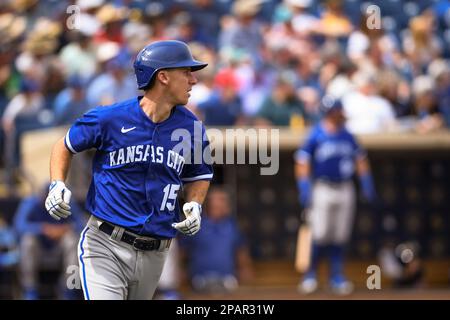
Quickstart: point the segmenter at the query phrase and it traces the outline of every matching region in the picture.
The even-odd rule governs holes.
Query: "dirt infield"
[[[355,291],[349,296],[338,296],[331,293],[327,287],[327,267],[322,264],[318,271],[319,285],[319,290],[311,295],[298,294],[296,286],[302,276],[294,270],[293,261],[281,261],[259,262],[254,264],[255,276],[252,282],[240,287],[237,291],[231,294],[197,294],[191,291],[187,285],[183,286],[183,299],[191,300],[243,300],[248,299],[253,300],[333,300],[337,299],[352,300],[450,300],[450,281],[449,276],[450,260],[425,261],[425,275],[422,287],[413,289],[394,289],[390,281],[383,274],[381,269],[381,289],[368,290],[366,284],[368,275],[366,271],[368,266],[376,263],[376,261],[350,261],[346,263],[346,273],[355,286]]]

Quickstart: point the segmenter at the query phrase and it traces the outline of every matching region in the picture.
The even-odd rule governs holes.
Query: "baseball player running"
[[[91,216],[80,237],[78,252],[81,281],[85,299],[151,299],[158,283],[171,241],[178,231],[192,236],[200,230],[202,205],[213,175],[211,165],[206,163],[202,157],[192,160],[190,155],[210,150],[204,128],[194,115],[183,106],[187,103],[191,89],[197,82],[192,72],[205,68],[207,64],[194,60],[187,45],[179,41],[157,41],[143,48],[136,58],[134,65],[138,88],[144,90],[144,95],[112,105],[94,108],[74,123],[65,136],[56,143],[51,154],[50,173],[52,182],[46,202],[48,213],[57,220],[67,218],[70,214],[70,204],[71,192],[64,183],[73,155],[91,148],[96,148],[92,170],[93,176],[87,196],[86,207]],[[178,196],[182,189],[186,202],[182,208],[186,219],[180,222]],[[184,147],[180,148],[180,141]]]
[[[307,220],[311,226],[312,234],[312,253],[310,266],[299,286],[299,291],[303,293],[313,293],[318,287],[316,273],[320,257],[327,255],[330,259],[330,286],[333,292],[340,294],[349,294],[354,287],[343,275],[344,247],[350,237],[353,224],[356,197],[352,178],[356,168],[361,184],[364,196],[371,202],[375,199],[375,191],[366,154],[354,138],[344,127],[345,118],[343,114],[341,102],[328,96],[322,99],[321,107],[323,115],[322,121],[313,128],[302,147],[295,154],[295,171],[301,203],[308,213]]]

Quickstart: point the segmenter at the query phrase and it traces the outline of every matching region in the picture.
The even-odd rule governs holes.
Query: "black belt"
[[[149,239],[135,236],[131,234],[126,231],[124,231],[122,236],[120,240],[133,246],[136,250],[149,251],[158,250],[161,244],[161,240],[157,239]],[[109,235],[113,233],[115,226],[112,225],[106,222],[102,222],[98,229]]]

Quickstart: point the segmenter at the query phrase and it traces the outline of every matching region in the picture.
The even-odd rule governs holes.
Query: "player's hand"
[[[54,219],[59,220],[62,218],[67,218],[71,213],[71,208],[69,204],[71,196],[71,191],[65,186],[64,182],[60,181],[53,181],[50,185],[49,189],[49,193],[46,199],[45,203],[46,209],[48,212]]]
[[[200,204],[194,201],[190,201],[192,202],[185,203],[183,207],[183,211],[186,217],[184,221],[177,223],[172,223],[172,227],[185,234],[191,236],[196,234],[200,230],[201,222],[201,213],[202,209]]]

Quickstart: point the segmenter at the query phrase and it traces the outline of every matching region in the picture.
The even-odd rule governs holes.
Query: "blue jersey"
[[[93,147],[97,150],[93,160],[92,179],[87,196],[86,207],[89,212],[98,218],[123,227],[138,234],[160,238],[173,238],[177,233],[171,224],[180,220],[180,211],[177,196],[184,183],[213,179],[212,166],[194,156],[200,148],[201,153],[210,147],[205,134],[205,129],[195,116],[183,106],[174,107],[169,117],[160,123],[153,123],[138,104],[142,96],[113,105],[94,108],[76,121],[66,134],[65,141],[66,146],[73,154]],[[173,131],[180,129],[179,133],[173,137]]]
[[[355,171],[355,158],[365,156],[365,151],[359,145],[352,134],[344,128],[335,133],[330,133],[326,132],[322,123],[318,123],[312,130],[306,139],[304,145],[299,148],[295,154],[295,158],[299,162],[309,161],[312,168],[312,177],[316,179],[321,179],[333,182],[343,182],[351,179]]]
[[[245,240],[239,229],[237,222],[233,217],[225,217],[219,220],[212,220],[206,214],[202,221],[202,227],[195,237],[182,236],[180,245],[186,249],[190,257],[189,267],[191,276],[214,274],[222,276],[231,275],[236,275],[236,259],[237,251],[245,245]]]

